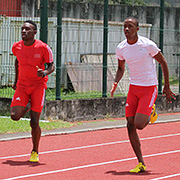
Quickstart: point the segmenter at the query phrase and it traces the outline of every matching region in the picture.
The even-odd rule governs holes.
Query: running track
[[[147,171],[139,174],[130,174],[128,171],[137,165],[137,160],[132,150],[127,136],[127,132],[126,128],[113,129],[109,130],[96,131],[80,133],[62,135],[46,136],[41,138],[40,147],[40,163],[32,163],[28,162],[29,158],[29,154],[32,146],[31,139],[25,139],[0,142],[0,179],[6,179],[11,180],[15,179],[32,180],[114,180],[118,179],[125,180],[137,180],[141,179],[146,180],[156,180],[163,179],[176,180],[180,179],[180,122],[172,122],[170,123],[164,123],[149,125],[142,131],[138,131],[141,141],[144,158],[147,167]]]

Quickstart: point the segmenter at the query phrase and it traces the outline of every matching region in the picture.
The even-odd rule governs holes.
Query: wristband
[[[43,73],[43,77],[45,77],[47,75],[44,71]]]

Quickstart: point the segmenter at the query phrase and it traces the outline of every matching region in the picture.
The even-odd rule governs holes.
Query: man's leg
[[[136,128],[137,129],[142,130],[143,129],[149,124],[150,116],[149,116],[145,114],[140,113],[136,113],[134,120],[134,124]]]
[[[131,145],[136,155],[139,162],[139,163],[134,169],[130,170],[130,172],[134,172],[136,173],[147,170],[146,169],[146,168],[143,158],[141,149],[141,145],[137,132],[136,128],[137,129],[142,130],[145,126],[146,128],[147,123],[149,120],[149,116],[144,114],[138,113],[134,116],[136,117],[127,117],[127,125],[128,133]]]
[[[41,113],[37,112],[31,110],[31,118],[30,125],[32,129],[31,130],[32,139],[33,147],[31,154],[30,160],[28,161],[33,162],[38,162],[39,160],[38,151],[40,138],[41,136],[41,127],[40,129],[39,122],[40,114]]]
[[[25,114],[30,111],[31,107],[31,105],[29,101],[28,103],[24,109],[22,113],[21,117],[24,117]]]
[[[31,131],[32,137],[33,148],[31,154],[30,162],[38,162],[39,160],[38,153],[39,143],[41,136],[41,129],[39,125],[39,120],[41,112],[43,107],[45,94],[45,88],[40,86],[35,86],[31,94],[31,118],[30,125],[32,129]]]
[[[144,161],[142,155],[141,146],[139,138],[137,133],[135,124],[134,123],[134,117],[127,117],[127,126],[129,138],[131,145],[136,155],[139,162],[143,162],[141,163],[144,164]]]
[[[12,120],[17,121],[22,117],[24,116],[22,115],[24,115],[26,111],[26,107],[20,106],[14,106],[10,108],[11,118]]]
[[[31,131],[32,139],[33,147],[33,151],[37,152],[38,154],[39,143],[41,135],[41,129],[39,125],[39,121],[40,115],[41,113],[33,111],[31,111],[31,118],[30,125],[32,129]]]
[[[26,112],[30,110],[30,103],[28,103],[29,101],[29,96],[26,92],[26,89],[24,87],[20,87],[18,88],[17,88],[13,97],[11,104],[10,112],[11,114],[11,119],[17,121],[22,117],[24,116]]]

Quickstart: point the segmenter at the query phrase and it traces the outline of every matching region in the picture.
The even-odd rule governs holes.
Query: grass
[[[79,99],[96,98],[102,98],[102,92],[95,91],[83,92],[79,92],[67,91],[69,90],[63,91],[66,89],[61,88],[61,100],[66,100]],[[12,87],[0,87],[0,97],[8,98],[12,98],[14,93],[14,89],[13,91]],[[48,88],[46,91],[46,100],[55,100],[56,98],[56,89],[54,88]],[[175,76],[173,76],[169,78],[170,83],[171,87],[172,85],[176,86],[179,85],[179,78]],[[121,93],[116,93],[115,92],[114,97],[125,96],[127,96]],[[108,91],[107,93],[107,97],[110,97],[110,93]],[[162,79],[162,83],[164,86],[164,79]]]
[[[179,77],[177,77],[173,76],[169,78],[170,85],[178,85],[179,83]],[[162,81],[162,82],[164,86],[164,78]]]
[[[63,87],[61,90],[61,100],[66,100],[79,99],[96,98],[102,98],[102,92],[95,91],[83,92],[76,92],[70,91],[67,93],[63,92]],[[12,98],[14,94],[15,91],[11,88],[13,87],[2,87],[4,88],[0,88],[0,97],[7,98]],[[55,100],[56,90],[55,88],[51,89],[53,88],[48,88],[46,91],[46,100]],[[116,94],[114,95],[115,97],[120,96],[125,96],[122,94]],[[110,94],[107,94],[108,97],[110,97]]]
[[[30,122],[28,120],[24,120],[14,121],[9,118],[0,118],[0,122],[1,126],[0,130],[0,134],[14,133],[25,132],[30,132],[31,130],[30,126]],[[83,124],[81,123],[75,123],[67,122],[60,120],[53,120],[45,122],[40,121],[40,126],[42,131],[45,130],[50,130],[54,129],[63,128],[71,127],[73,126]]]

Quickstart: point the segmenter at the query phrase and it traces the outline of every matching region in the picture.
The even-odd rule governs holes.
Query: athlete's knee
[[[133,122],[127,122],[127,128],[129,133],[136,129],[140,130],[144,129],[145,125],[144,127],[144,124],[137,122],[131,123]]]
[[[11,119],[15,121],[18,121],[22,116],[22,115],[24,108],[23,106],[15,106],[10,108]]]
[[[39,128],[40,127],[39,124],[39,120],[37,119],[31,119],[30,124],[30,125],[32,129]]]
[[[22,117],[20,116],[16,113],[15,112],[11,112],[11,119],[15,121],[17,121]]]
[[[144,129],[144,125],[139,123],[136,123],[135,127],[137,128],[135,129],[142,130]]]
[[[141,130],[145,128],[147,124],[147,119],[149,118],[148,115],[139,113],[137,113],[135,117],[134,122],[136,129]]]
[[[40,125],[36,122],[38,121],[32,121],[31,119],[30,124],[31,128],[33,129],[38,127]]]

